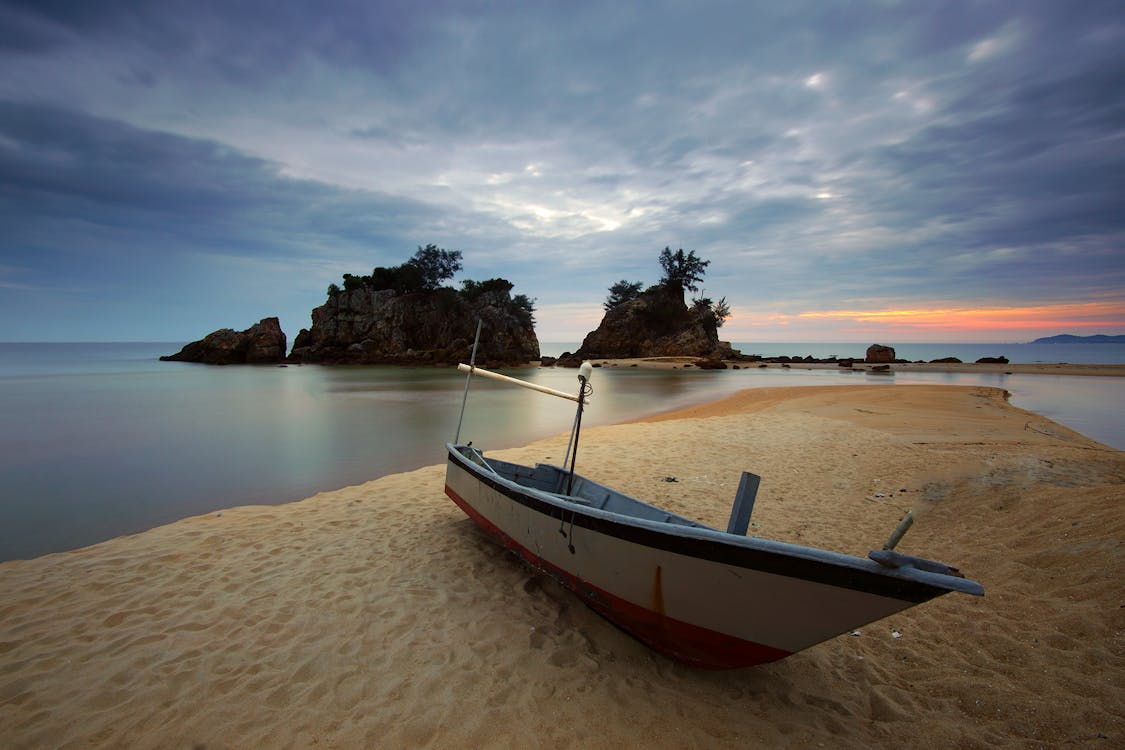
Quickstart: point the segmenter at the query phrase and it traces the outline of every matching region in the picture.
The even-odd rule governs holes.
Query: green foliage
[[[723,297],[712,306],[711,311],[715,318],[716,322],[716,328],[721,327],[725,321],[731,314],[731,310],[724,297]]]
[[[494,302],[530,326],[534,324],[534,300],[522,294],[510,296],[514,283],[502,278],[494,278],[483,281],[463,280],[460,291],[441,285],[462,269],[462,252],[444,250],[432,244],[419,248],[409,261],[397,266],[374,268],[369,276],[343,274],[343,291],[349,292],[362,289],[377,291],[392,290],[401,294],[425,294],[433,297],[442,311],[452,313],[464,302],[474,302],[487,293],[495,296]],[[341,294],[341,288],[332,283],[328,289],[329,298]]]
[[[664,273],[660,283],[669,286],[676,287],[690,291],[697,291],[701,282],[706,268],[711,262],[700,258],[692,250],[686,256],[682,248],[673,253],[667,245],[658,258]]]
[[[414,293],[425,291],[425,282],[420,269],[408,263],[399,266],[389,267],[377,267],[373,269],[371,276],[366,277],[366,285],[375,291],[388,290],[393,290],[400,293]]]
[[[404,294],[437,291],[441,286],[442,282],[452,278],[462,267],[461,261],[462,255],[461,251],[448,251],[431,244],[424,247],[419,247],[414,256],[404,264],[390,267],[375,267],[370,276],[343,275],[344,290],[371,289],[376,291],[391,290]],[[329,295],[333,294],[330,286]]]
[[[501,278],[494,278],[479,282],[469,279],[462,281],[462,293],[466,299],[475,300],[485,293],[494,292],[499,292],[506,295],[510,292],[514,285],[508,280]]]
[[[692,308],[695,313],[701,316],[708,316],[714,319],[715,327],[720,328],[731,313],[730,308],[724,297],[717,302],[713,302],[711,298],[703,297],[692,299]]]
[[[442,282],[452,278],[462,267],[461,259],[462,255],[461,251],[447,251],[429,243],[424,247],[419,247],[413,258],[405,264],[418,273],[420,277],[421,290],[431,291],[440,287]]]
[[[640,291],[642,286],[642,282],[632,282],[622,279],[608,288],[610,293],[603,306],[606,312],[621,304],[635,299],[640,295]]]
[[[530,298],[523,294],[517,294],[512,299],[512,304],[516,312],[528,325],[534,325],[534,313],[535,309],[534,304],[535,300]]]

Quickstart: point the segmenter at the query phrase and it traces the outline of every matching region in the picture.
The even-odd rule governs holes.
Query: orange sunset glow
[[[1125,300],[1040,305],[976,307],[941,303],[915,307],[891,307],[880,309],[847,309],[812,311],[791,314],[735,310],[728,328],[722,332],[734,340],[775,340],[779,341],[862,340],[873,337],[907,341],[980,341],[1026,340],[1063,333],[1082,335],[1117,332],[1125,328]]]
[[[1125,325],[1125,302],[1093,302],[1019,307],[969,308],[962,307],[876,310],[839,310],[802,313],[795,317],[807,319],[826,319],[862,322],[876,322],[923,329],[941,328],[953,331],[975,331],[1000,329],[1031,330],[1085,330],[1107,328],[1119,328]]]

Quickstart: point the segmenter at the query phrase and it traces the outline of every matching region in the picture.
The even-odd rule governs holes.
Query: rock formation
[[[729,343],[718,341],[715,316],[708,311],[689,309],[684,302],[682,288],[669,285],[655,285],[630,301],[618,304],[607,311],[597,329],[587,335],[578,351],[571,356],[560,360],[559,364],[569,364],[595,358],[627,358],[669,356],[690,356],[704,358],[727,358],[733,355]]]
[[[873,344],[866,350],[865,363],[891,363],[895,362],[896,356],[895,350],[891,347],[885,346],[878,344]]]
[[[177,354],[159,357],[163,361],[179,361],[221,365],[234,364],[277,364],[285,357],[286,337],[276,316],[264,319],[244,331],[238,332],[228,328],[214,331],[203,339],[188,344]]]
[[[331,293],[325,304],[312,310],[312,328],[301,330],[295,339],[290,361],[308,363],[411,364],[452,364],[469,359],[478,318],[483,321],[477,363],[481,365],[520,365],[539,358],[539,344],[535,334],[531,313],[513,302],[507,291],[495,289],[472,297],[448,288],[425,292],[401,293],[391,289],[377,290],[362,288]]]

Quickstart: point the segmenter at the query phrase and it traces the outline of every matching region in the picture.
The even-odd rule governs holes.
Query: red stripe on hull
[[[548,573],[579,595],[590,608],[653,649],[690,666],[709,669],[728,669],[748,667],[775,661],[791,654],[791,652],[745,640],[678,620],[623,599],[592,585],[567,571],[540,558],[492,523],[447,485],[444,491],[474,522],[502,545],[516,553],[533,567]]]

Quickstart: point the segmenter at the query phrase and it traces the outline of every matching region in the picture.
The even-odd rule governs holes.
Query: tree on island
[[[417,271],[420,277],[422,290],[431,291],[440,287],[442,282],[452,278],[456,273],[462,270],[462,251],[447,251],[429,243],[424,249],[420,247],[413,257],[406,265],[410,266]]]
[[[685,253],[682,248],[673,253],[667,245],[661,252],[658,259],[664,274],[656,286],[647,291],[663,288],[674,295],[677,291],[681,301],[685,290],[697,292],[710,261],[702,259],[693,251]],[[609,295],[603,305],[607,312],[624,303],[637,299],[641,294],[642,282],[632,282],[622,279],[609,287]],[[713,317],[716,328],[721,327],[732,312],[724,297],[717,302],[702,296],[692,300],[692,311],[698,315]],[[674,318],[677,311],[655,304],[649,314],[658,318]]]
[[[611,286],[609,289],[610,294],[603,306],[606,311],[610,310],[618,305],[632,300],[638,297],[641,291],[642,286],[642,282],[632,282],[622,279]]]
[[[420,246],[414,256],[404,264],[391,267],[376,267],[368,277],[344,273],[343,277],[344,291],[368,288],[376,291],[391,290],[402,293],[432,292],[441,288],[443,282],[450,279],[462,268],[462,251],[449,251],[428,243],[424,248]],[[340,288],[333,283],[328,290],[329,297],[340,292]]]
[[[722,327],[726,318],[730,316],[731,312],[730,308],[724,297],[715,302],[711,298],[705,297],[701,297],[692,299],[693,305],[693,309],[700,315],[710,314],[714,319],[716,328]]]
[[[699,258],[693,250],[685,254],[682,248],[673,253],[667,245],[659,256],[659,262],[664,271],[664,275],[659,283],[669,287],[678,287],[682,290],[697,291],[710,261]]]
[[[341,293],[364,289],[375,291],[390,290],[400,294],[444,295],[447,299],[460,298],[467,301],[474,301],[486,294],[493,294],[530,327],[534,325],[534,300],[523,294],[509,296],[514,284],[506,279],[496,278],[480,282],[468,279],[461,282],[462,290],[442,285],[462,269],[462,252],[458,250],[445,250],[433,244],[419,247],[411,259],[397,266],[374,268],[370,276],[343,274],[343,288],[334,283],[329,285],[327,292],[330,299]]]

